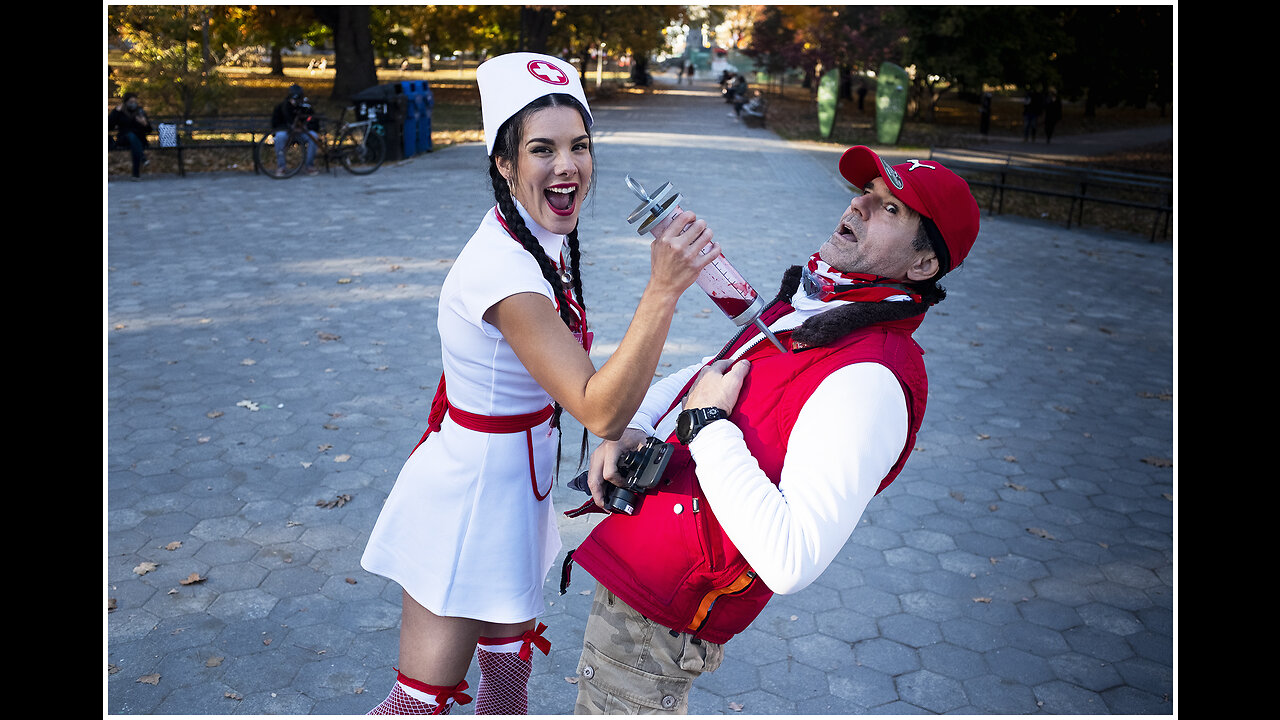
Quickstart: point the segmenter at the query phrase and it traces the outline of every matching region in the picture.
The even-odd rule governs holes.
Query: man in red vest
[[[929,307],[946,297],[937,280],[964,261],[978,234],[980,212],[966,182],[934,161],[911,160],[891,167],[867,147],[853,147],[839,160],[841,174],[864,193],[852,199],[832,234],[806,264],[787,271],[780,294],[762,315],[787,351],[782,351],[750,325],[709,363],[694,366],[654,384],[624,437],[601,445],[592,455],[588,478],[594,499],[578,511],[604,506],[605,483],[623,484],[615,468],[619,456],[653,435],[673,444],[669,466],[634,515],[609,514],[565,562],[581,565],[598,583],[579,668],[577,713],[684,713],[693,679],[719,666],[725,642],[748,626],[774,593],[796,593],[820,575],[843,547],[871,498],[895,479],[911,452],[925,411],[927,380],[921,350],[911,337]]]

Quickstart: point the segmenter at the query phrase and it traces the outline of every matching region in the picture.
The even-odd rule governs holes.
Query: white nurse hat
[[[587,113],[587,128],[592,124],[591,114],[577,70],[561,59],[537,53],[517,52],[498,56],[484,62],[477,68],[476,75],[481,96],[484,131],[488,154],[492,155],[497,134],[503,123],[533,101],[546,95],[557,93],[568,94],[579,101]]]

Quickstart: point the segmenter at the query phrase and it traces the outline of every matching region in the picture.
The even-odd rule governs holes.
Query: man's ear
[[[913,282],[924,282],[934,277],[938,272],[940,268],[940,264],[935,253],[931,251],[926,251],[918,255],[908,270],[907,279]]]

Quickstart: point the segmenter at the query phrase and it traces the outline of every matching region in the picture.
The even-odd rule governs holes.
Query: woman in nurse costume
[[[482,674],[476,692],[476,714],[526,714],[532,649],[550,650],[537,617],[543,609],[542,583],[561,546],[550,495],[558,444],[554,427],[561,408],[599,437],[617,439],[638,407],[653,377],[679,296],[719,252],[705,223],[686,211],[651,246],[651,274],[625,336],[609,360],[597,370],[588,357],[590,341],[579,273],[578,217],[594,176],[590,110],[575,68],[555,57],[515,52],[488,60],[477,69],[491,181],[496,201],[454,263],[441,289],[438,322],[444,369],[424,437],[407,460],[373,530],[361,563],[368,570],[396,581],[403,589],[398,677],[389,697],[369,714],[438,714],[470,701],[465,675],[475,653]]]

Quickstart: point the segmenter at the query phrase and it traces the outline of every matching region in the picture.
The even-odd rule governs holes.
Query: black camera
[[[672,444],[660,441],[653,437],[648,437],[642,447],[625,453],[618,458],[617,465],[619,472],[626,482],[625,486],[610,485],[606,494],[606,509],[611,512],[632,515],[639,511],[644,495],[660,481],[671,457]]]
[[[672,445],[658,440],[649,436],[641,448],[623,453],[618,459],[617,467],[626,483],[625,488],[606,482],[605,507],[609,512],[633,515],[639,510],[645,494],[661,480],[672,454]],[[584,470],[568,484],[570,488],[591,494],[587,479],[588,471]]]

